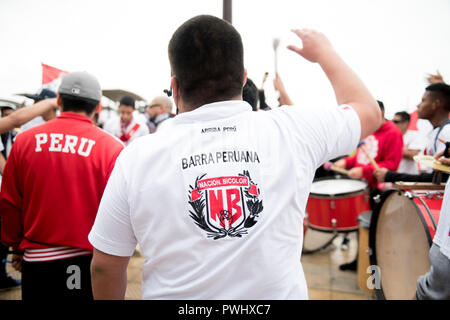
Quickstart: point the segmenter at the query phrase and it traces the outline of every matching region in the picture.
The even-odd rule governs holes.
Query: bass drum
[[[429,252],[436,229],[443,200],[443,192],[435,191],[414,192],[395,190],[390,190],[383,194],[379,203],[372,214],[369,233],[369,244],[371,251],[370,261],[372,266],[378,266],[380,280],[375,278],[374,288],[378,299],[399,300],[409,300],[414,297],[417,287],[416,283],[419,276],[427,273],[430,269]]]

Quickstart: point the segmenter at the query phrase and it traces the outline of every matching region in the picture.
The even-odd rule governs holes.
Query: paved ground
[[[357,273],[349,271],[340,271],[338,265],[352,261],[356,255],[357,249],[356,232],[349,235],[351,239],[349,250],[340,250],[340,245],[342,241],[342,236],[338,236],[329,247],[319,252],[311,254],[304,254],[302,258],[302,262],[308,284],[309,292],[309,296],[311,300],[369,300],[374,298],[361,289],[357,283]],[[141,299],[141,269],[145,259],[141,256],[134,256],[131,259],[128,269],[128,285],[126,295],[126,299]],[[21,289],[17,288],[8,291],[0,292],[0,300],[21,300]],[[20,278],[20,273],[13,270],[10,264],[6,265],[10,275],[17,279]]]

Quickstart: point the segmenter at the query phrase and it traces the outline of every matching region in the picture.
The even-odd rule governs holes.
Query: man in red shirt
[[[18,135],[13,146],[4,171],[0,199],[1,229],[1,241],[12,247],[16,253],[13,258],[15,268],[22,271],[22,299],[45,298],[92,298],[90,278],[90,264],[93,249],[88,240],[87,236],[94,222],[97,210],[105,187],[118,155],[124,147],[119,140],[95,126],[91,119],[98,110],[101,97],[101,89],[97,79],[85,72],[75,72],[65,75],[59,89],[57,100],[63,111],[59,117],[44,124],[30,129]]]

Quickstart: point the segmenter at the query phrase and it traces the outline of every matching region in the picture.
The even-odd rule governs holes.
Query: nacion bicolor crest
[[[240,237],[248,233],[248,229],[254,226],[257,222],[259,215],[263,210],[262,200],[260,198],[260,190],[255,182],[251,179],[248,171],[244,171],[243,173],[236,176],[228,176],[208,178],[206,173],[196,178],[194,186],[190,185],[189,195],[189,199],[188,203],[191,205],[190,216],[195,222],[197,226],[206,231],[207,235],[215,240],[227,237]]]

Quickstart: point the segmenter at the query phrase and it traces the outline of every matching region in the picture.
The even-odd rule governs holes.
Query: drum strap
[[[434,140],[434,150],[436,153],[436,145],[438,137],[443,128],[448,124],[450,124],[450,118],[448,121],[447,119],[444,123],[443,122],[439,128]]]

